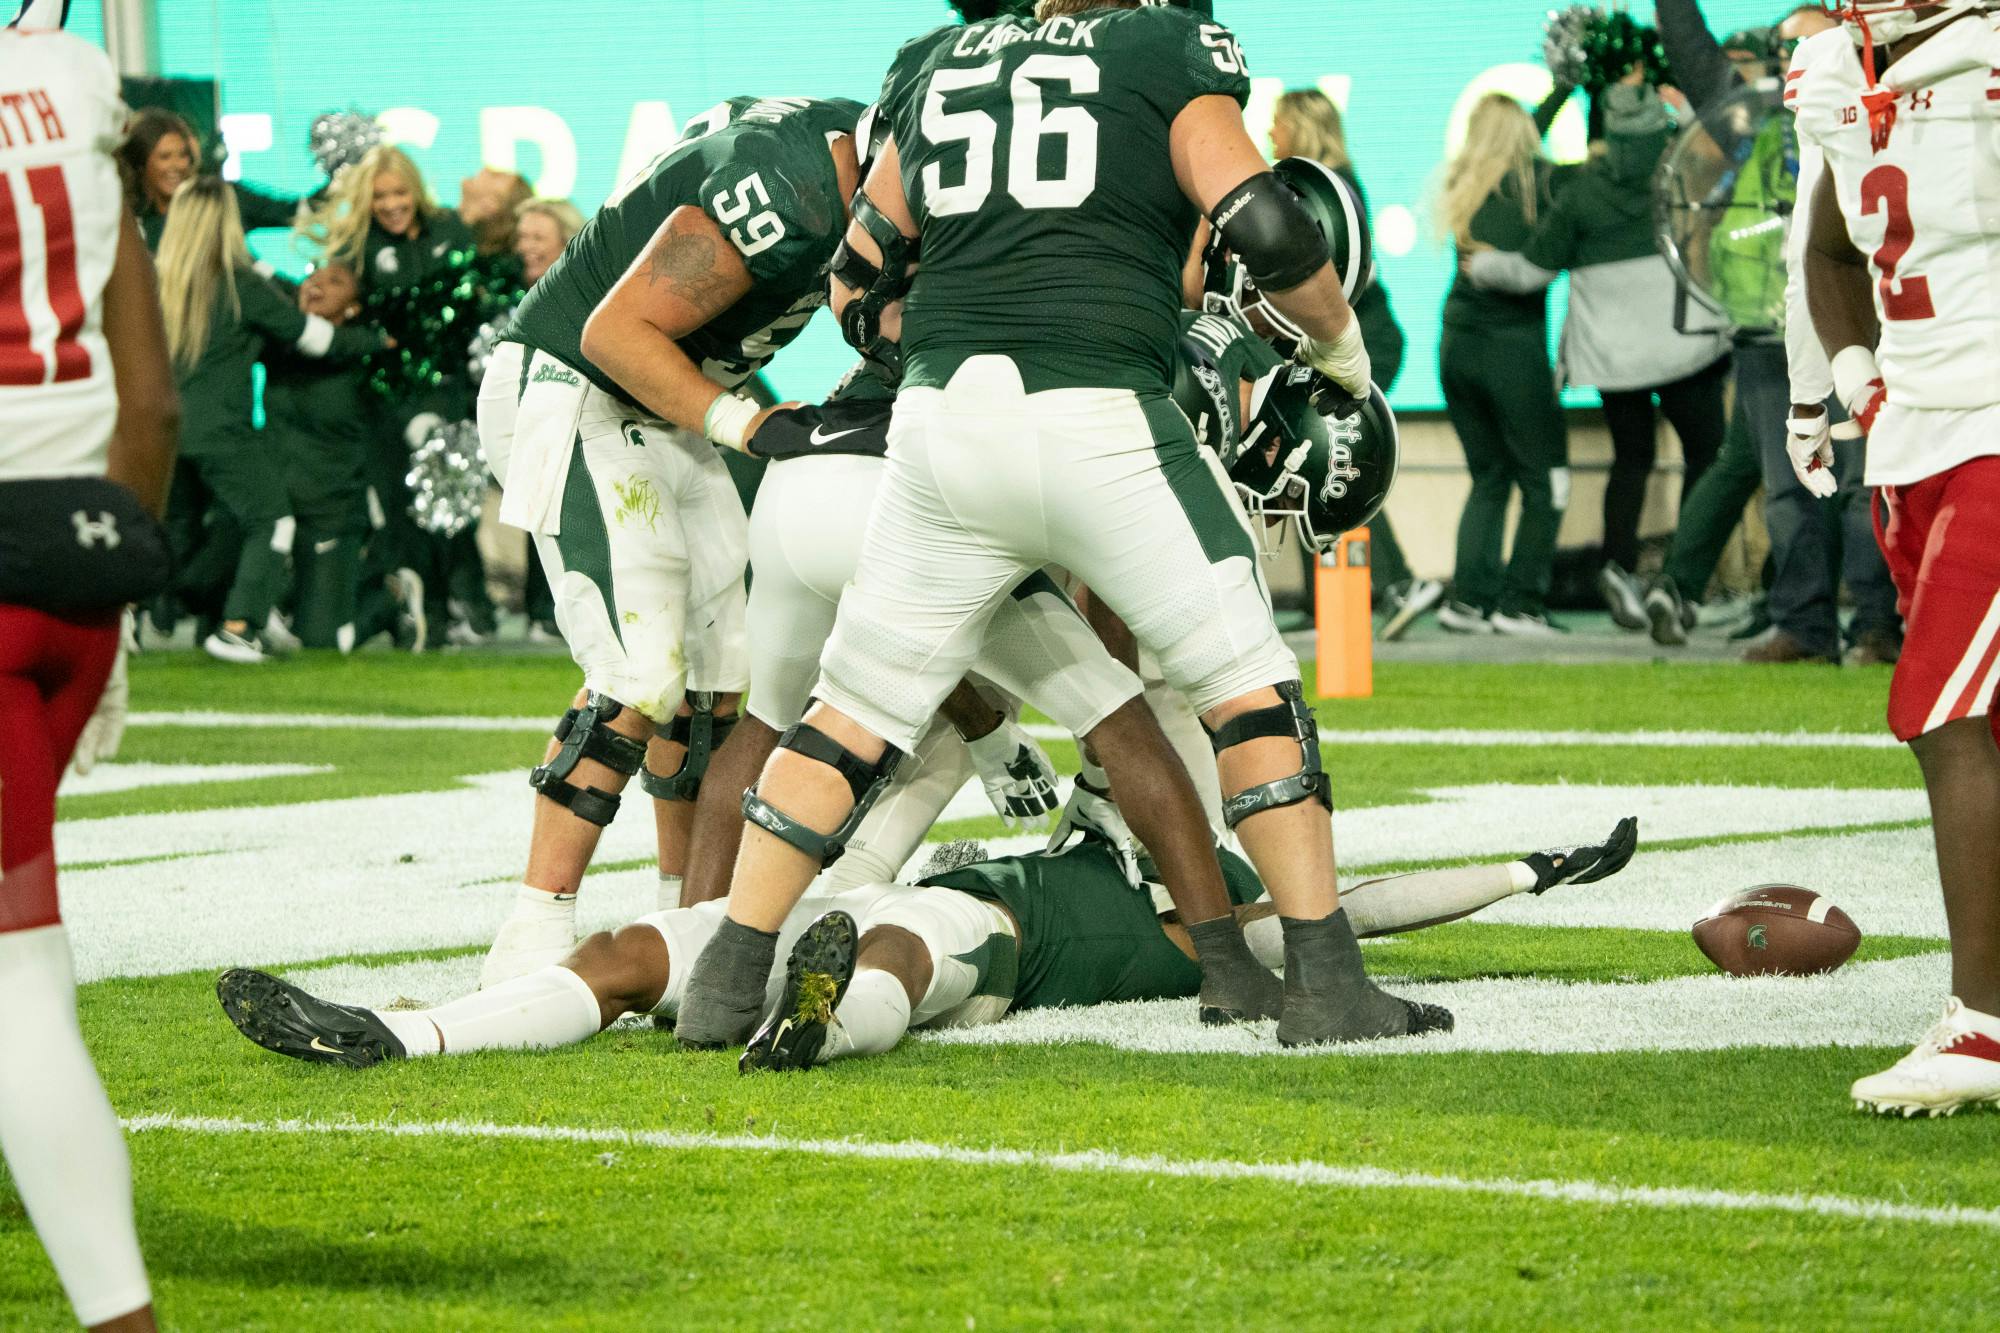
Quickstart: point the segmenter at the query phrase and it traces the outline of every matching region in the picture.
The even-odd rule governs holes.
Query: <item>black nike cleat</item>
[[[746,1074],[756,1070],[801,1070],[811,1068],[825,1043],[828,1028],[853,976],[859,931],[854,918],[845,911],[834,910],[812,921],[792,948],[787,965],[785,985],[778,1002],[750,1040],[739,1062],[739,1071]]]
[[[1402,1000],[1408,1011],[1408,1026],[1404,1035],[1415,1036],[1433,1032],[1448,1032],[1454,1029],[1455,1020],[1451,1011],[1440,1006],[1406,1000]]]
[[[323,1001],[267,973],[250,969],[232,969],[220,975],[215,989],[225,1013],[245,1037],[267,1050],[301,1060],[361,1069],[386,1061],[408,1058],[406,1048],[371,1011]]]
[[[1602,844],[1551,849],[1529,854],[1521,859],[1537,874],[1537,882],[1528,892],[1538,895],[1562,884],[1589,884],[1608,878],[1625,868],[1636,851],[1638,835],[1638,817],[1627,817],[1619,822]]]

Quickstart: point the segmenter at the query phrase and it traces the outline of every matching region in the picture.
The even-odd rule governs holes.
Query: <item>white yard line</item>
[[[1842,1195],[1777,1194],[1674,1187],[1624,1186],[1589,1180],[1472,1178],[1310,1162],[1268,1163],[1220,1159],[1183,1160],[1100,1151],[1047,1153],[1001,1148],[976,1149],[921,1141],[880,1142],[852,1139],[811,1139],[449,1121],[328,1123],[299,1120],[263,1121],[151,1114],[125,1120],[128,1131],[228,1135],[438,1137],[492,1141],[544,1142],[696,1152],[780,1153],[865,1161],[922,1162],[1171,1179],[1252,1180],[1296,1186],[1364,1190],[1404,1190],[1519,1198],[1586,1205],[1727,1212],[1771,1212],[1870,1221],[1888,1221],[2000,1231],[2000,1208],[1932,1207]]]
[[[1321,738],[1325,744],[1390,745],[1455,745],[1469,747],[1528,746],[1624,746],[1678,748],[1825,748],[1898,749],[1901,745],[1890,733],[1756,732],[1652,730],[1630,731],[1467,729],[1324,729]],[[148,711],[132,713],[127,725],[142,727],[280,727],[304,729],[433,730],[516,732],[548,730],[555,716],[401,715],[325,713],[253,713],[210,711]],[[1068,740],[1070,733],[1046,723],[1028,725],[1028,733],[1041,740]]]

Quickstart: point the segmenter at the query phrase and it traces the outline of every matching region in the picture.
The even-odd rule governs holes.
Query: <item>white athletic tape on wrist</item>
[[[1873,350],[1857,344],[1844,348],[1831,359],[1831,367],[1837,399],[1851,410],[1870,382],[1881,379],[1882,375]]]
[[[706,437],[716,444],[741,452],[747,452],[747,435],[749,427],[761,410],[754,402],[731,393],[720,393],[710,405],[705,416],[703,430]]]

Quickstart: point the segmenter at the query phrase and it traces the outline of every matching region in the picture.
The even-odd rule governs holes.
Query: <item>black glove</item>
[[[886,401],[851,401],[802,406],[773,412],[758,428],[748,444],[751,455],[775,461],[795,457],[834,454],[885,457],[892,404]]]

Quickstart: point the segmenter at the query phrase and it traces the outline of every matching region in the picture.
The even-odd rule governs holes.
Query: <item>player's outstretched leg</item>
[[[785,985],[778,1001],[750,1040],[739,1062],[739,1071],[808,1069],[821,1055],[836,1009],[844,998],[854,974],[859,935],[854,917],[837,909],[815,919],[794,944],[787,964]]]
[[[276,977],[253,969],[232,969],[219,976],[216,993],[226,1015],[246,1037],[267,1050],[301,1060],[358,1069],[408,1057],[406,1046],[373,1011],[326,1002]]]
[[[1211,731],[1225,798],[1223,812],[1279,907],[1284,943],[1283,1010],[1276,1033],[1281,1044],[1296,1045],[1362,1040],[1450,1029],[1452,1017],[1445,1009],[1404,1000],[1380,990],[1367,977],[1354,927],[1338,901],[1332,848],[1330,784],[1322,768],[1316,719],[1297,680],[1245,693],[1210,712],[1204,719]]]

